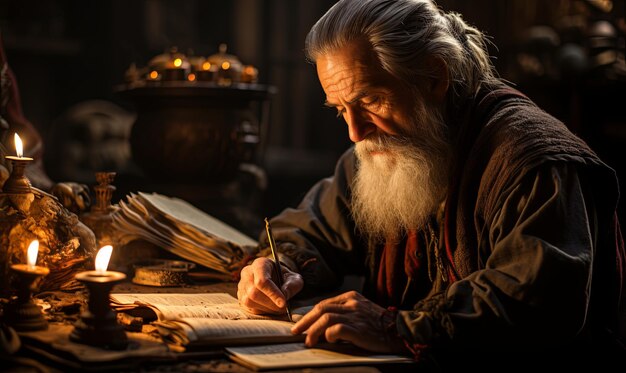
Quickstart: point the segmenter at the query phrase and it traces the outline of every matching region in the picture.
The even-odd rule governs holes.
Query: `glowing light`
[[[30,244],[27,250],[27,260],[28,268],[33,268],[36,266],[37,258],[38,254],[39,244],[38,240],[33,240]]]
[[[196,79],[196,75],[192,73],[190,73],[187,78],[188,78],[188,81],[195,81]]]
[[[223,70],[228,70],[230,67],[230,63],[228,61],[224,61],[221,66]]]
[[[17,133],[15,133],[14,138],[16,153],[17,157],[23,157],[23,144],[21,139]]]
[[[154,71],[151,71],[149,75],[150,79],[156,80],[157,79],[159,75],[157,71],[153,70]]]
[[[202,64],[202,69],[205,70],[210,70],[211,64],[211,63],[207,61]]]
[[[112,252],[112,245],[108,245],[101,247],[96,256],[95,263],[95,270],[100,273],[106,272]]]
[[[173,62],[173,63],[175,67],[180,67],[182,64],[182,59],[178,58],[176,58]]]

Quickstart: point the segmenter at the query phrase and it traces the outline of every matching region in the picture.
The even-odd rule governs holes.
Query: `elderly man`
[[[237,293],[241,304],[256,313],[283,313],[287,300],[304,290],[331,288],[345,273],[362,273],[367,280],[362,293],[350,292],[322,301],[292,328],[294,333],[305,333],[308,347],[324,339],[330,342],[347,341],[371,351],[413,353],[416,358],[477,349],[510,352],[525,350],[571,351],[590,342],[604,351],[619,349],[620,313],[623,319],[622,276],[624,249],[615,211],[618,197],[616,174],[581,140],[572,134],[564,125],[535,106],[527,97],[503,84],[494,73],[482,34],[455,14],[443,12],[428,0],[343,0],[334,5],[312,28],[305,43],[308,56],[315,64],[327,101],[347,123],[349,136],[356,145],[339,159],[334,176],[316,183],[296,209],[287,209],[272,220],[283,270],[283,287],[277,288],[270,259],[260,257],[242,271]]]

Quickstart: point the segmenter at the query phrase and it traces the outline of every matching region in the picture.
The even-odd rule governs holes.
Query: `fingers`
[[[274,270],[274,263],[268,259],[264,258],[260,258],[255,261],[255,264],[258,260],[260,265],[253,265],[254,278],[253,282],[255,287],[260,293],[253,290],[251,296],[253,300],[258,300],[267,298],[279,308],[284,308],[286,304],[286,299],[284,295],[274,282],[272,279],[272,274]],[[263,261],[259,261],[261,259],[267,259]]]
[[[302,289],[303,285],[302,277],[298,274],[290,271],[283,273],[284,277],[284,283],[282,289],[279,289],[272,279],[272,275],[274,270],[274,262],[266,258],[258,258],[251,264],[243,268],[241,273],[241,277],[238,287],[237,295],[241,305],[249,311],[253,313],[271,313],[273,314],[284,313],[287,298],[284,294],[294,295]]]
[[[273,302],[262,293],[255,288],[253,283],[246,283],[240,280],[237,291],[237,297],[241,306],[249,312],[255,314],[263,314],[267,313],[272,314],[276,314],[281,313],[280,309],[272,303]]]
[[[322,301],[315,306],[312,310],[307,313],[292,327],[291,331],[295,334],[299,334],[305,331],[310,334],[310,328],[319,320],[323,318],[330,313],[341,314],[352,311],[341,304],[331,303],[325,303]]]
[[[326,329],[324,335],[327,342],[334,343],[342,341],[346,341],[350,342],[359,347],[365,347],[359,345],[362,338],[361,332],[360,334],[357,329],[351,326],[352,325],[338,323],[331,326]]]
[[[350,314],[346,314],[326,313],[308,328],[305,344],[308,347],[312,347],[317,344],[323,335],[327,342],[334,343],[342,341],[346,341],[363,348],[369,348],[372,342],[368,340],[369,333],[360,332],[356,326],[352,324],[353,320]]]
[[[283,271],[283,275],[284,281],[281,290],[286,299],[290,299],[302,290],[304,283],[303,279],[301,275],[284,268]]]
[[[334,342],[348,335],[345,331],[350,320],[348,315],[337,313],[326,313],[319,318],[308,327],[305,343],[306,347],[311,347],[318,343],[321,336],[329,332],[332,340],[327,340],[330,342]],[[328,329],[334,327],[332,330]]]
[[[242,307],[247,311],[253,314],[281,314],[285,312],[273,305],[270,301],[264,302],[257,302],[248,298],[246,302],[240,302]],[[267,304],[272,304],[268,307]]]
[[[356,311],[359,302],[361,298],[366,299],[356,291],[350,291],[331,298],[326,299],[321,301],[309,312],[292,328],[292,333],[297,334],[301,333],[308,329],[312,323],[323,315],[324,313],[333,312],[343,313]]]
[[[295,334],[306,332],[305,346],[311,347],[319,342],[320,338],[325,338],[328,342],[347,341],[364,348],[382,352],[390,348],[383,342],[385,331],[378,328],[378,317],[383,309],[358,293],[354,292],[349,292],[320,302],[290,329]]]

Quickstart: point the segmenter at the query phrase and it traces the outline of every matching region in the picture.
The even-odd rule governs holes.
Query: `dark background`
[[[324,96],[316,77],[314,67],[306,63],[303,52],[304,39],[311,26],[334,2],[330,0],[305,1],[301,0],[155,0],[69,1],[0,0],[0,26],[9,62],[17,77],[25,114],[47,140],[54,121],[74,105],[87,100],[106,99],[130,109],[112,90],[123,81],[124,73],[132,62],[143,67],[149,59],[173,46],[204,56],[215,53],[220,43],[227,43],[230,52],[259,69],[259,82],[277,87],[278,93],[273,96],[269,128],[258,163],[267,173],[268,183],[259,196],[258,215],[271,215],[296,203],[316,180],[331,174],[337,157],[350,145],[345,124],[336,118],[334,112],[323,107]],[[576,133],[588,141],[601,156],[625,178],[622,150],[626,142],[626,76],[624,66],[625,1],[529,0],[441,0],[438,5],[462,13],[465,19],[489,35],[493,43],[490,52],[502,77],[515,84],[548,111],[562,120]],[[598,26],[603,19],[613,28],[613,34]],[[49,172],[55,179],[67,176],[55,174],[54,165],[48,164]],[[48,153],[55,151],[54,144],[46,143]],[[612,4],[611,10],[600,8]]]

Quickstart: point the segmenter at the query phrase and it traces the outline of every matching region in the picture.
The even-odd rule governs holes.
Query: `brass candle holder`
[[[34,303],[31,296],[33,283],[40,277],[46,276],[49,272],[49,269],[41,266],[33,266],[25,264],[15,264],[10,267],[18,278],[18,288],[17,297],[7,304],[4,314],[5,321],[17,331],[29,331],[46,330],[48,327],[48,322],[43,316],[40,307]]]
[[[16,194],[31,193],[31,184],[29,179],[25,175],[25,168],[27,164],[33,161],[33,158],[16,156],[6,156],[4,157],[12,163],[12,170],[10,176],[5,182],[3,188],[3,192],[11,194]]]
[[[100,245],[109,244],[113,244],[115,240],[114,238],[115,234],[111,227],[113,220],[113,214],[120,208],[111,204],[111,199],[116,188],[111,184],[116,174],[115,172],[96,172],[96,180],[99,184],[94,186],[95,196],[95,202],[92,206],[90,211],[85,213],[81,216],[81,220],[93,231],[96,237],[96,242]]]
[[[88,304],[88,309],[82,313],[80,319],[76,322],[75,327],[70,335],[70,339],[76,342],[115,350],[121,350],[126,348],[128,344],[128,339],[123,327],[117,321],[116,315],[111,309],[109,303],[109,298],[112,287],[126,278],[126,275],[120,272],[110,271],[97,271],[92,271],[82,272],[76,275],[76,279],[87,287],[89,293]]]

